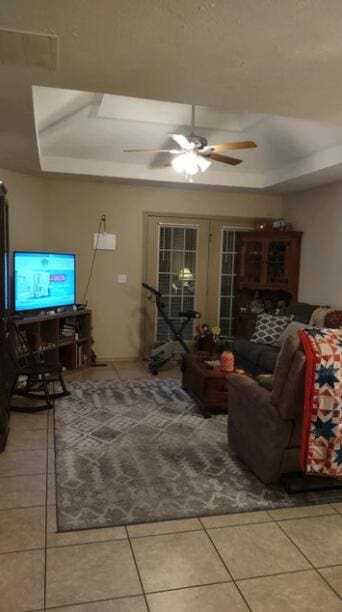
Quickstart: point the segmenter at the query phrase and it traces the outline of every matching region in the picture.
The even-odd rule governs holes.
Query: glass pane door
[[[236,242],[236,231],[225,228],[222,233],[221,275],[220,291],[219,325],[222,335],[230,337],[232,334],[234,319],[234,302],[236,295],[236,263],[237,259]]]
[[[248,220],[246,220],[246,225],[233,226],[229,226],[229,220],[211,220],[210,227],[210,242],[208,266],[207,321],[209,325],[214,326],[218,325],[221,329],[221,334],[229,338],[234,332],[235,323],[238,263],[238,234],[241,230],[246,231],[252,229],[248,224]]]
[[[159,291],[163,294],[163,300],[165,304],[165,313],[179,326],[181,319],[179,312],[195,309],[197,261],[196,260],[198,227],[159,225],[159,259],[158,282]],[[156,341],[165,341],[171,339],[171,333],[165,321],[158,315],[156,325]],[[184,329],[183,336],[185,340],[190,340],[194,337],[193,321]]]
[[[176,217],[148,214],[146,229],[146,264],[143,280],[153,286],[158,288],[162,294],[167,316],[172,319],[178,328],[181,318],[178,313],[188,310],[195,310],[201,313],[201,318],[191,321],[182,333],[186,342],[194,339],[196,325],[207,321],[207,290],[208,268],[209,221],[200,218]],[[143,290],[143,325],[142,330],[143,340],[143,357],[148,358],[152,347],[155,342],[163,342],[171,339],[171,333],[166,323],[158,314],[155,301]]]

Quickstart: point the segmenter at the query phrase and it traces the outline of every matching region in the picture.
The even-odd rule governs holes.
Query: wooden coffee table
[[[214,359],[209,353],[198,352],[196,353],[184,353],[181,366],[182,374],[182,388],[190,394],[200,408],[203,414],[206,418],[210,417],[212,413],[226,413],[228,409],[228,399],[226,387],[227,377],[230,375],[221,371],[220,367],[211,368],[203,362]]]

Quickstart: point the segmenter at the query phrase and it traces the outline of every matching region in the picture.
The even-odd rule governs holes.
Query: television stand
[[[13,317],[13,323],[23,331],[27,331],[27,339],[33,351],[41,352],[45,354],[47,359],[56,360],[67,370],[72,370],[90,366],[91,364],[91,337],[92,323],[91,319],[92,315],[89,309],[72,311],[73,310],[56,313],[52,315],[45,314],[23,316],[22,318]]]

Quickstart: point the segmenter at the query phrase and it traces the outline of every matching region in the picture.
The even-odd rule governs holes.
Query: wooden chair
[[[57,360],[46,360],[43,352],[34,350],[29,340],[29,332],[21,330],[13,322],[10,326],[10,356],[14,365],[13,378],[13,383],[11,387],[11,393],[10,410],[22,412],[32,412],[45,410],[53,407],[54,401],[56,399],[70,395],[65,385],[62,372],[62,366]],[[12,400],[13,396],[18,396],[35,401],[43,400],[43,404],[23,405],[23,406],[12,404]],[[55,387],[56,383],[60,386],[60,390],[56,392]]]

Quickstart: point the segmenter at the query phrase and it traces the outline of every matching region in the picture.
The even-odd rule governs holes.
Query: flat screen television
[[[18,312],[51,309],[76,304],[76,258],[74,254],[61,253],[29,252],[16,251],[13,255],[14,297],[14,310]]]

